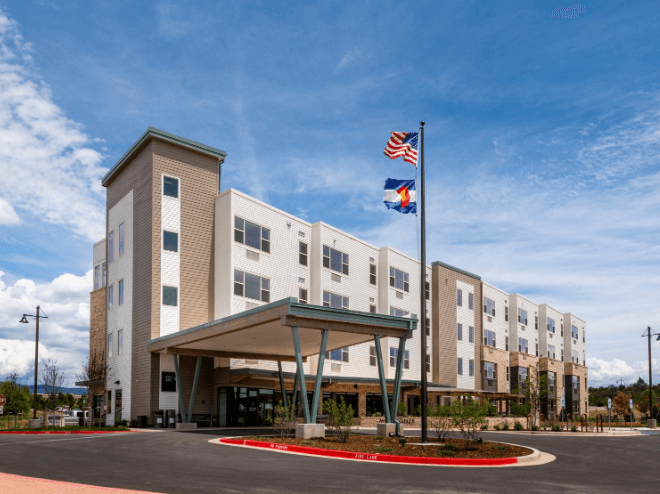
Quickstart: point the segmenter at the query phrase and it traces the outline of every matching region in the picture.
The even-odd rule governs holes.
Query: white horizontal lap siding
[[[505,309],[509,304],[509,295],[489,284],[483,283],[483,299],[478,309],[483,313],[483,328],[482,341],[486,330],[494,331],[496,335],[496,348],[506,350],[506,338],[509,334],[509,322],[505,320]],[[495,302],[495,316],[491,316],[491,322],[488,321],[488,314],[484,313],[485,298],[489,298]],[[512,317],[511,308],[509,308],[509,319]],[[511,349],[511,339],[510,342],[510,351]],[[483,344],[483,341],[479,343]]]
[[[106,422],[109,426],[114,423],[115,413],[115,393],[117,389],[122,389],[122,419],[130,420],[131,387],[132,337],[132,309],[133,295],[132,290],[133,282],[132,278],[133,268],[133,191],[131,190],[112,208],[108,212],[108,232],[113,231],[114,260],[108,267],[108,285],[113,285],[113,308],[108,310],[108,320],[107,333],[112,334],[113,342],[113,356],[108,359],[108,375],[106,388],[112,391],[112,414],[106,417]],[[119,255],[119,225],[124,224],[124,253]],[[119,305],[119,280],[123,280],[124,289],[123,304]],[[122,330],[123,338],[122,353],[118,354],[118,331]]]
[[[176,413],[179,413],[179,409],[178,392],[162,392],[162,372],[175,372],[173,357],[173,355],[161,354],[160,359],[159,393],[159,409],[164,410],[172,409],[176,410]]]
[[[175,198],[168,196],[162,195],[161,218],[161,231],[159,240],[161,252],[161,286],[160,335],[163,336],[174,333],[180,330],[180,313],[181,291],[180,281],[181,229],[181,218],[180,211],[182,184],[179,180],[179,197]],[[163,250],[163,231],[178,232],[179,244],[178,252],[167,251]],[[177,306],[167,306],[162,304],[163,286],[171,286],[177,288]]]
[[[246,311],[249,304],[257,306],[265,305],[266,302],[233,295],[234,270],[238,270],[270,280],[270,303],[290,297],[299,298],[299,288],[307,288],[309,298],[310,280],[310,253],[312,230],[308,223],[235,191],[228,194],[231,198],[231,206],[230,231],[223,233],[230,238],[230,252],[231,266],[229,270],[230,280],[231,315]],[[270,231],[270,253],[234,241],[234,217],[239,217],[246,221],[256,224]],[[231,368],[252,368],[266,370],[277,370],[277,363],[273,361],[259,361],[259,363],[247,363],[242,359],[231,359]],[[299,264],[299,241],[308,243],[308,267]],[[284,361],[282,365],[285,372],[295,372],[295,364]],[[310,372],[310,359],[303,365],[306,373]],[[258,255],[258,260],[249,258]],[[299,278],[304,278],[305,282],[301,283]],[[298,233],[303,231],[303,237]],[[228,243],[222,244],[226,248]]]
[[[421,381],[421,367],[423,360],[421,353],[421,335],[425,333],[421,323],[421,291],[420,262],[391,248],[383,248],[381,252],[381,262],[387,261],[386,272],[385,299],[387,305],[382,312],[390,315],[390,307],[395,307],[409,312],[410,316],[416,315],[418,320],[418,328],[413,332],[413,336],[406,341],[406,348],[409,352],[410,367],[403,370],[402,380]],[[408,273],[409,277],[409,292],[402,292],[393,287],[389,286],[389,272],[390,266]],[[389,347],[399,348],[399,340],[395,338],[387,338],[387,349],[383,356],[386,360],[385,365],[389,366]],[[431,355],[433,346],[431,335],[427,339],[427,353]],[[431,318],[432,312],[431,300],[427,300],[427,317]],[[388,378],[394,379],[395,367],[390,367]],[[431,371],[427,373],[427,381],[432,382],[432,364]],[[428,281],[431,282],[431,269],[427,266]],[[397,298],[397,292],[403,293],[403,298]]]
[[[538,303],[536,304],[518,294],[514,294],[509,297],[512,305],[515,303],[515,313],[510,315],[510,320],[513,320],[517,331],[515,340],[513,342],[515,346],[511,346],[512,341],[510,339],[510,351],[514,352],[518,352],[518,338],[525,338],[528,342],[528,354],[536,356],[536,343],[538,343],[539,333],[535,326],[535,316],[539,315]],[[518,307],[527,311],[527,323],[526,327],[518,322]],[[541,327],[541,322],[539,317],[539,327]],[[539,357],[541,356],[539,347]],[[526,329],[520,329],[524,326]]]
[[[214,308],[214,317],[217,320],[228,316],[236,312],[232,309],[233,297],[233,271],[232,267],[233,229],[232,195],[230,190],[215,198],[214,269],[215,279],[214,295],[215,299]]]
[[[464,282],[460,280],[456,280],[456,290],[462,290],[462,305],[457,307],[457,316],[455,336],[457,343],[457,358],[462,358],[462,374],[457,374],[457,387],[467,389],[475,389],[475,379],[478,374],[477,363],[475,357],[475,347],[477,338],[475,324],[475,314],[476,304],[474,305],[475,309],[469,310],[469,293],[475,294],[475,286]],[[473,342],[469,342],[469,326],[475,328]],[[474,376],[469,376],[469,364],[470,360],[474,361]],[[458,330],[458,324],[462,324],[462,339],[458,340],[457,336]],[[457,369],[458,371],[458,363],[456,363]]]
[[[582,365],[585,351],[586,349],[583,340],[583,336],[586,330],[586,324],[583,320],[571,313],[566,313],[564,316],[564,362],[572,362],[572,351],[575,350],[578,352],[578,356],[579,364]],[[578,338],[576,341],[572,337],[572,332],[571,328],[572,324],[578,328]]]
[[[562,313],[546,304],[544,304],[539,306],[540,322],[539,330],[540,352],[540,357],[548,357],[548,346],[551,345],[555,347],[555,356],[556,360],[561,360],[561,351],[564,347],[564,340],[561,335],[561,325],[563,322],[563,315]],[[547,318],[552,318],[555,322],[555,332],[551,334],[548,330]]]
[[[378,285],[370,285],[370,258],[374,258],[374,264],[378,265],[378,249],[373,246],[331,226],[321,223],[319,229],[320,254],[318,261],[318,266],[314,266],[313,272],[318,272],[320,276],[319,288],[321,297],[318,305],[323,305],[322,292],[327,291],[349,298],[349,310],[365,312],[369,312],[371,304],[378,305]],[[374,343],[369,342],[349,347],[349,362],[343,362],[326,359],[324,364],[323,375],[330,376],[377,378],[377,367],[371,366],[369,357],[370,348]],[[349,256],[349,274],[347,275],[323,267],[322,261],[323,245],[333,248]],[[340,281],[333,281],[333,275],[340,276]],[[333,363],[335,368],[340,370],[332,370]],[[370,302],[370,298],[374,298],[374,302]]]

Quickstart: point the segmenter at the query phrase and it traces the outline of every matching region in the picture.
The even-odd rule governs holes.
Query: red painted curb
[[[319,456],[368,461],[397,463],[435,465],[472,466],[496,466],[514,464],[518,463],[518,458],[474,459],[446,458],[416,457],[392,455],[370,454],[346,451],[341,451],[291,445],[280,444],[261,441],[239,439],[221,438],[219,442],[227,444],[250,446],[260,448],[277,450]]]
[[[33,435],[56,434],[101,434],[124,433],[128,432],[132,433],[136,431],[127,431],[0,431],[0,436],[1,434],[14,435]]]

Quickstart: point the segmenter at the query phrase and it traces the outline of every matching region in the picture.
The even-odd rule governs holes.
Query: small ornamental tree
[[[269,413],[269,420],[272,424],[274,430],[279,433],[282,438],[287,437],[295,426],[297,422],[296,419],[296,410],[294,404],[287,405],[285,406],[281,399],[274,408],[272,417]]]
[[[57,405],[57,394],[60,392],[64,382],[64,375],[60,370],[59,364],[57,360],[48,358],[41,363],[41,382],[45,392],[48,397],[48,403],[54,411]]]
[[[326,400],[323,404],[323,410],[328,416],[328,426],[338,438],[341,443],[345,443],[352,432],[352,429],[355,425],[354,411],[351,405],[347,405],[343,396],[340,396],[338,403],[333,400]]]
[[[537,425],[537,418],[539,415],[541,407],[541,403],[547,399],[550,383],[546,374],[541,374],[539,368],[539,363],[537,362],[536,366],[529,367],[526,380],[522,387],[515,390],[516,394],[522,394],[525,399],[525,403],[529,405],[529,412],[526,413],[531,415],[531,426]]]
[[[619,391],[616,395],[612,401],[612,406],[614,413],[621,416],[625,416],[630,414],[630,402],[631,396],[621,391]]]
[[[453,402],[450,407],[450,412],[453,426],[459,429],[465,441],[466,451],[477,441],[483,424],[487,424],[488,405],[483,405],[469,396],[464,404],[462,400],[458,399]]]
[[[430,420],[430,425],[432,429],[439,441],[444,442],[448,436],[452,427],[453,422],[452,421],[450,406],[438,406],[429,414]]]

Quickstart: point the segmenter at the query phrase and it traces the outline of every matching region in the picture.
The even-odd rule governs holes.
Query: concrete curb
[[[0,435],[70,435],[93,434],[114,434],[131,433],[137,431],[130,430],[125,431],[0,431]]]
[[[482,459],[438,458],[359,453],[357,452],[330,450],[318,448],[290,445],[286,445],[264,441],[251,440],[239,437],[228,437],[209,440],[210,443],[222,444],[257,449],[265,449],[282,453],[297,454],[308,456],[317,456],[327,458],[359,461],[415,465],[438,466],[473,467],[529,466],[553,461],[555,457],[551,455],[547,455],[546,461],[542,461],[541,451],[525,446],[519,446],[532,450],[532,454],[522,457]],[[511,445],[511,443],[501,443]]]

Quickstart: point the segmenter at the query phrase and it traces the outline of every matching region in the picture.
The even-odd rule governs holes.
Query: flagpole
[[[424,129],[425,121],[420,122],[420,182],[421,198],[420,205],[421,227],[421,331],[420,329],[421,341],[421,423],[422,427],[421,434],[421,442],[426,443],[428,438],[427,423],[427,383],[426,360],[427,351],[426,330],[426,256],[425,217],[425,179],[424,156]]]

